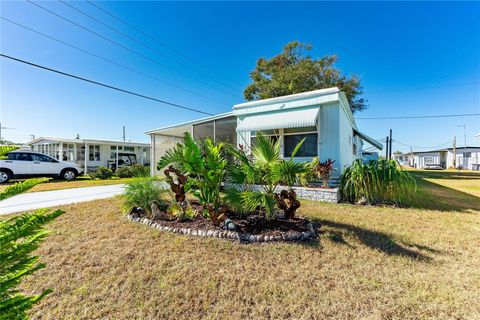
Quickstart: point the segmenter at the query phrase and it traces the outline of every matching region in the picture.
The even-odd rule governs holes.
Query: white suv
[[[46,177],[44,176],[59,177],[68,180],[74,180],[79,174],[83,172],[81,168],[75,164],[57,160],[44,154],[25,151],[12,151],[7,154],[7,159],[0,160],[0,183],[6,182],[12,178],[25,178],[39,176]]]

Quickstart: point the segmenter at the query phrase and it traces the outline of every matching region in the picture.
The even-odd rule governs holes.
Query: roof
[[[269,114],[277,116],[283,111],[290,109],[305,109],[313,106],[317,107],[323,104],[339,102],[340,106],[344,111],[353,129],[359,137],[381,150],[383,145],[366,135],[360,132],[357,127],[347,99],[344,93],[338,87],[333,87],[278,97],[253,101],[237,104],[233,106],[233,112],[229,112],[191,121],[147,131],[146,134],[154,134],[158,133],[173,136],[182,136],[183,132],[189,131],[191,126],[197,124],[217,119],[233,116],[237,116],[240,121],[237,131],[252,130],[266,130],[278,127],[278,123],[279,119],[275,119],[274,126],[272,118]],[[281,121],[288,122],[290,127],[296,127],[295,121],[300,120],[298,116],[296,119],[284,119]],[[264,113],[265,117],[258,118],[260,115],[253,117],[257,113]],[[243,125],[244,120],[248,122]],[[250,116],[251,120],[247,120]]]
[[[51,137],[39,137],[26,143],[29,145],[40,143],[42,141],[47,141],[67,143],[71,143],[102,144],[110,144],[128,146],[150,147],[150,143],[142,143],[126,141],[111,140],[97,139],[73,139],[69,138]]]
[[[189,126],[206,122],[213,120],[225,118],[231,116],[233,116],[233,112],[225,112],[227,113],[223,113],[216,115],[207,117],[194,120],[180,123],[178,124],[166,126],[144,132],[149,135],[157,133],[161,133],[161,131],[165,131],[164,130],[177,128],[185,126]]]
[[[313,98],[317,98],[325,96],[342,92],[336,87],[329,88],[316,90],[294,94],[288,95],[272,98],[264,99],[242,103],[234,105],[232,109],[237,110],[249,108],[266,105],[270,105],[280,103],[284,103],[292,101],[305,101]],[[319,103],[312,103],[315,104],[325,103],[324,101]],[[312,105],[310,104],[304,104],[307,105]]]

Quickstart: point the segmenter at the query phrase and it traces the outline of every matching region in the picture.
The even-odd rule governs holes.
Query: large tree
[[[269,59],[263,58],[258,59],[256,68],[249,74],[253,82],[247,86],[244,92],[244,96],[248,101],[269,98],[332,87],[337,87],[344,92],[350,105],[352,112],[361,111],[367,107],[365,99],[361,97],[362,93],[362,86],[358,77],[353,75],[349,77],[338,70],[334,65],[337,59],[336,55],[326,56],[316,59],[308,55],[308,51],[312,49],[311,45],[305,44],[298,42],[291,42],[286,45],[281,53]]]

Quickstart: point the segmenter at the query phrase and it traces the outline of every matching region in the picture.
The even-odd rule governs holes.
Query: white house
[[[85,172],[94,170],[100,166],[106,166],[110,167],[114,164],[116,168],[123,161],[127,163],[130,162],[135,162],[147,165],[150,163],[150,145],[147,143],[140,143],[120,141],[87,139],[76,139],[45,137],[39,137],[27,143],[33,151],[43,153],[60,160],[73,162],[84,168]]]
[[[412,167],[422,169],[436,167],[446,169],[454,167],[454,157],[453,148],[446,148],[432,151],[419,151],[411,153],[401,154],[395,154],[394,158],[402,164],[406,164]],[[480,170],[480,147],[474,147],[468,146],[466,147],[460,147],[456,148],[455,155],[456,162],[455,163],[455,167],[469,170]]]
[[[364,141],[381,150],[383,145],[369,137],[358,129],[344,93],[337,88],[328,88],[319,90],[262,100],[238,104],[233,106],[234,111],[193,121],[173,125],[145,132],[150,135],[152,148],[151,157],[151,166],[152,174],[160,174],[155,167],[164,152],[182,140],[183,132],[191,132],[195,140],[210,137],[215,141],[228,142],[248,150],[257,133],[262,132],[280,141],[282,156],[289,157],[295,146],[301,139],[306,138],[305,142],[296,155],[296,160],[307,161],[318,155],[322,161],[329,159],[335,160],[336,173],[339,174],[356,159],[362,157],[362,150]]]

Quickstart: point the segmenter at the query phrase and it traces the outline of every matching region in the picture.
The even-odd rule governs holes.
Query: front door
[[[49,175],[60,174],[60,165],[58,161],[48,156],[41,154],[32,154],[33,161],[32,170],[32,174],[39,175]]]

